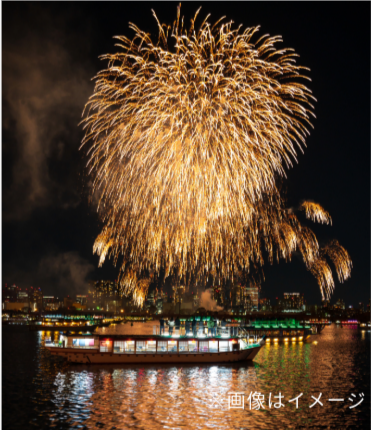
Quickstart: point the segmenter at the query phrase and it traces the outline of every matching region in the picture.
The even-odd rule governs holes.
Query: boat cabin
[[[178,353],[212,353],[237,351],[256,345],[241,339],[223,339],[213,338],[205,339],[191,338],[183,339],[165,338],[162,336],[155,335],[151,337],[144,335],[126,336],[128,335],[95,335],[73,334],[69,334],[60,336],[59,346],[66,348],[95,350],[102,353],[125,354],[129,354]]]

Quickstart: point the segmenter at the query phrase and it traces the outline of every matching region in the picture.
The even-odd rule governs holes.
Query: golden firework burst
[[[173,26],[161,25],[154,13],[160,34],[156,41],[132,23],[133,37],[117,36],[120,52],[103,56],[109,66],[97,74],[95,89],[86,107],[84,145],[88,146],[88,168],[93,181],[93,192],[98,194],[104,226],[94,245],[94,250],[100,257],[100,265],[109,255],[115,262],[122,256],[120,281],[126,293],[134,290],[139,304],[143,301],[148,286],[143,280],[150,270],[158,272],[165,267],[165,277],[173,273],[182,278],[189,272],[200,274],[210,273],[229,280],[239,270],[249,271],[250,264],[264,265],[263,253],[267,251],[270,262],[275,252],[277,258],[290,259],[293,251],[300,248],[308,268],[318,256],[318,245],[314,235],[301,227],[296,217],[289,216],[276,189],[276,178],[282,176],[296,158],[296,150],[304,145],[313,112],[311,92],[302,82],[308,69],[296,64],[297,55],[292,48],[277,49],[281,37],[258,36],[259,27],[243,29],[223,20],[211,25],[207,17],[197,29],[195,23],[198,12],[187,29],[179,9]],[[306,212],[312,220],[332,220],[311,205]]]

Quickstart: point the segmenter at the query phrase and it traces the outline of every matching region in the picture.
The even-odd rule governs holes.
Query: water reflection
[[[7,395],[3,402],[3,428],[29,428],[34,425],[44,428],[137,428],[150,429],[177,428],[198,429],[210,428],[219,429],[317,428],[322,426],[338,428],[363,428],[364,423],[369,423],[370,333],[333,326],[325,329],[318,342],[309,344],[301,342],[265,345],[254,362],[226,365],[169,365],[155,366],[111,365],[99,366],[71,365],[56,357],[50,357],[44,347],[45,337],[54,336],[58,340],[58,333],[39,333],[19,331],[16,335],[7,328],[3,330],[3,372],[3,389]],[[245,393],[245,409],[228,409],[228,397],[231,392]],[[264,410],[250,410],[247,399],[252,391],[264,395]],[[357,408],[350,410],[348,398],[351,393],[357,394],[365,393],[365,401]],[[270,392],[273,403],[277,402],[277,396],[281,393],[284,406],[279,409],[269,408],[268,400]],[[321,392],[322,406],[309,407],[314,401],[311,396],[318,397]],[[295,403],[289,401],[302,393],[297,410]],[[343,403],[328,402],[329,398],[345,398]]]

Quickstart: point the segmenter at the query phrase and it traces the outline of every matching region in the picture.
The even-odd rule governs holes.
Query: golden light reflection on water
[[[28,413],[39,426],[46,428],[74,428],[80,426],[84,428],[131,428],[156,429],[171,428],[202,429],[206,428],[223,429],[238,429],[245,428],[262,429],[285,428],[317,428],[324,425],[339,428],[353,428],[356,424],[360,429],[369,418],[369,359],[370,333],[341,328],[327,327],[314,343],[293,342],[266,344],[253,363],[203,365],[121,366],[99,366],[71,365],[49,355],[43,346],[47,333],[37,334],[38,343],[37,364],[28,405],[32,409]],[[231,391],[245,393],[245,409],[228,409],[228,395]],[[263,393],[265,410],[249,410],[248,397],[251,392]],[[364,404],[350,411],[348,399],[351,393],[358,395],[361,391],[366,395]],[[269,408],[269,393],[275,403],[280,392],[285,406],[279,409]],[[317,397],[321,394],[322,406],[309,407],[314,401],[311,396]],[[331,398],[345,398],[344,402],[339,404],[327,401]],[[302,393],[297,410],[294,402],[289,401]],[[58,340],[58,333],[53,333],[54,339]]]

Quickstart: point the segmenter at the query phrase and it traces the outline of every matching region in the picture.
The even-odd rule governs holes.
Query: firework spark
[[[311,221],[318,222],[328,224],[332,224],[332,220],[331,217],[327,211],[326,211],[317,203],[306,201],[307,202],[303,202],[300,208],[302,210],[304,210],[307,218],[313,220]]]
[[[293,49],[276,49],[281,37],[257,36],[258,27],[242,30],[220,20],[212,26],[206,18],[197,30],[195,26],[196,15],[186,30],[179,9],[173,26],[161,25],[158,19],[159,38],[154,43],[149,35],[130,23],[135,33],[133,40],[118,35],[120,52],[103,56],[109,67],[97,74],[94,93],[86,105],[84,145],[88,146],[90,176],[93,180],[93,192],[98,194],[104,226],[94,245],[94,250],[100,257],[100,265],[108,255],[116,263],[122,255],[120,282],[125,292],[134,292],[138,304],[142,303],[148,286],[145,280],[150,270],[158,273],[164,267],[166,277],[173,273],[180,279],[188,273],[207,274],[231,280],[236,272],[250,270],[250,266],[263,266],[266,252],[271,263],[275,257],[289,260],[294,250],[299,248],[309,269],[320,256],[315,235],[300,226],[297,218],[286,212],[276,187],[276,177],[282,177],[296,158],[296,149],[304,146],[313,111],[311,91],[301,83],[307,69],[295,63],[296,55]],[[306,212],[312,220],[332,220],[311,205]]]

